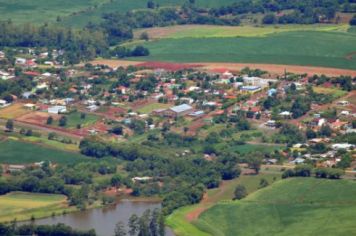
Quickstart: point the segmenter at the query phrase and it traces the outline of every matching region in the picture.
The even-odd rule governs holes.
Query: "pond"
[[[116,223],[120,221],[127,225],[128,221],[132,214],[137,214],[135,215],[141,216],[145,210],[149,209],[153,210],[153,209],[161,207],[160,203],[156,202],[138,202],[126,200],[123,200],[117,203],[119,204],[109,206],[104,208],[99,208],[76,212],[70,213],[63,215],[35,220],[34,224],[40,225],[44,225],[46,224],[51,225],[61,223],[71,226],[72,228],[84,230],[95,229],[98,236],[108,236],[113,235]],[[166,236],[174,236],[173,232],[168,228],[166,228]]]

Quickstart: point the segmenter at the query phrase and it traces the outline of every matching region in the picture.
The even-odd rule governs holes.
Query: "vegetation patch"
[[[255,193],[240,201],[227,202],[218,204],[202,214],[198,224],[206,226],[203,229],[215,235],[217,231],[221,235],[301,235],[350,235],[355,234],[356,230],[352,220],[355,216],[356,202],[353,196],[356,194],[356,183],[345,180],[327,180],[311,178],[300,178],[280,181],[270,186]]]
[[[66,196],[63,195],[53,194],[27,193],[23,192],[12,192],[5,195],[0,195],[0,222],[9,221],[14,219],[21,220],[31,218],[31,216],[40,217],[47,216],[53,212],[57,211],[61,211],[66,204]]]
[[[38,162],[47,160],[55,163],[64,164],[68,164],[75,163],[88,160],[87,158],[77,153],[67,152],[53,149],[44,147],[30,143],[28,143],[12,140],[8,140],[0,142],[1,162],[9,164],[22,164]]]

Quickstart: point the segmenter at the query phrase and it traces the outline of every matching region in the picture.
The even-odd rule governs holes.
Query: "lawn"
[[[38,162],[48,160],[55,163],[64,164],[70,164],[79,162],[84,161],[88,161],[88,158],[78,153],[62,151],[55,149],[45,147],[31,143],[17,141],[15,140],[8,140],[0,142],[0,163],[17,164],[22,164]]]
[[[237,145],[233,147],[232,147],[230,151],[237,152],[241,154],[245,154],[253,152],[271,153],[275,151],[276,150],[280,150],[284,148],[285,146],[274,145],[266,144],[245,144],[243,145]]]
[[[354,197],[356,193],[356,183],[351,181],[343,180],[327,180],[311,178],[298,178],[279,181],[268,187],[254,193],[240,201],[232,201],[219,203],[205,212],[201,215],[197,224],[200,228],[208,232],[212,235],[231,235],[235,236],[242,235],[310,235],[355,235],[356,231],[356,227],[353,220],[356,216],[356,201]]]
[[[52,215],[52,212],[62,212],[64,207],[67,207],[66,200],[66,196],[63,195],[49,194],[27,193],[23,192],[12,192],[5,195],[0,195],[0,222],[10,221],[14,219],[19,220],[30,219],[32,215],[36,218]]]
[[[166,109],[171,107],[173,106],[169,104],[157,103],[151,103],[138,109],[137,111],[144,114],[149,114],[155,110],[162,109]]]
[[[147,42],[142,45],[150,49],[150,57],[129,58],[133,60],[157,61],[180,62],[228,62],[253,63],[282,64],[312,66],[331,67],[347,69],[356,69],[356,58],[346,59],[347,55],[356,51],[356,35],[351,33],[342,32],[292,31],[273,34],[264,37],[248,37],[192,38],[164,39]]]
[[[270,183],[279,179],[280,179],[280,174],[262,173],[257,176],[240,176],[239,178],[229,181],[225,181],[221,187],[217,189],[211,189],[207,191],[207,198],[202,202],[198,204],[193,205],[180,208],[167,217],[166,222],[169,227],[172,228],[177,236],[206,236],[210,234],[204,232],[199,229],[199,225],[197,221],[192,222],[187,219],[187,215],[200,209],[206,210],[211,207],[215,204],[221,201],[231,200],[235,189],[238,184],[242,184],[246,187],[248,192],[251,193],[258,189],[261,178],[264,178]]]

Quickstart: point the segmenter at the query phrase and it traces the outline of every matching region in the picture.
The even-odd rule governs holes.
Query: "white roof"
[[[178,113],[186,111],[193,109],[190,105],[187,104],[184,104],[170,108],[170,110],[174,111],[174,112]]]

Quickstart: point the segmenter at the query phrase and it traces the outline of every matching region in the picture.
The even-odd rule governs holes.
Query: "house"
[[[346,149],[344,150],[349,150],[355,148],[355,145],[347,143],[341,143],[337,144],[333,144],[331,147],[333,148],[331,149],[337,150]]]
[[[350,104],[349,101],[338,101],[337,104],[339,106],[348,106]]]
[[[9,105],[7,102],[7,101],[0,99],[0,107],[5,107]]]
[[[288,111],[284,111],[280,113],[279,112],[279,116],[280,116],[285,119],[287,119],[291,118],[293,113]]]
[[[181,104],[183,105],[176,106],[168,109],[164,111],[164,116],[171,117],[169,118],[174,118],[182,116],[187,115],[193,112],[193,107],[187,104]]]
[[[261,91],[261,87],[259,86],[249,85],[247,86],[243,86],[239,89],[243,92],[248,93],[255,93]]]
[[[48,113],[54,114],[58,114],[65,113],[67,112],[67,108],[64,106],[53,106],[48,108]]]
[[[87,109],[91,112],[93,112],[99,109],[100,108],[96,105],[95,104],[87,106]]]
[[[35,110],[37,108],[35,104],[29,103],[25,104],[24,103],[24,107],[27,109],[31,110]]]
[[[272,128],[276,127],[276,121],[274,120],[270,120],[268,121],[264,124],[268,127],[272,127]]]
[[[22,171],[26,169],[26,166],[24,165],[6,165],[4,169],[5,171],[5,172],[9,173]]]

